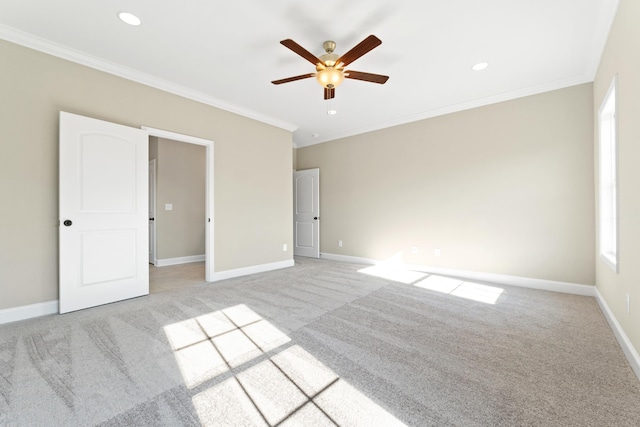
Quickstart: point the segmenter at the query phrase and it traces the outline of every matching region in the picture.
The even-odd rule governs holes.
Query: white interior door
[[[148,135],[146,131],[67,113],[60,112],[59,169],[59,312],[64,313],[148,294],[149,288],[148,254]]]
[[[155,225],[156,201],[156,159],[154,159],[149,161],[149,211],[148,215],[149,221],[148,220],[149,228],[149,263],[155,265],[156,263],[156,258],[155,254],[156,250],[156,229]]]
[[[294,201],[294,255],[318,258],[320,253],[319,238],[319,168],[300,171],[294,171],[293,187]]]

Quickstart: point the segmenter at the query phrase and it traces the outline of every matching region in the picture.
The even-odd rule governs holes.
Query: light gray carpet
[[[210,284],[203,284],[64,315],[57,315],[0,326],[0,426],[91,425],[113,426],[144,425],[347,425],[484,426],[489,425],[640,426],[640,386],[593,298],[503,286],[485,287],[432,277],[406,277],[396,281],[358,272],[365,266],[299,258],[293,268]]]

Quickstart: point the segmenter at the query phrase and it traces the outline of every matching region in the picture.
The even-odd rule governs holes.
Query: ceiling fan
[[[326,53],[317,57],[291,39],[282,40],[280,43],[316,66],[316,72],[287,78],[271,82],[276,85],[309,78],[315,77],[320,85],[324,88],[324,100],[335,98],[335,88],[341,84],[345,78],[353,79],[381,84],[385,83],[389,77],[382,75],[343,69],[347,66],[382,43],[376,36],[370,35],[346,53],[340,56],[334,53],[336,45],[335,41],[325,41],[323,44]]]

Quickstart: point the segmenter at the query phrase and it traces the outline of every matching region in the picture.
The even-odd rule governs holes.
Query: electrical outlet
[[[434,250],[434,255],[437,256],[441,256],[441,249],[438,248]]]
[[[629,294],[626,294],[625,297],[626,306],[626,310],[627,314],[630,314],[630,298]]]
[[[286,252],[287,250],[287,244],[283,244],[283,251]]]
[[[343,243],[342,240],[338,240],[338,247],[343,247]]]
[[[412,246],[411,249],[412,254],[417,254],[418,252],[418,247],[416,246]]]

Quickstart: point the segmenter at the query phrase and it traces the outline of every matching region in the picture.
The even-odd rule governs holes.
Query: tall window
[[[617,108],[616,98],[617,77],[615,77],[603,101],[598,114],[599,133],[599,253],[601,258],[617,273],[618,269],[618,206],[617,173]]]

